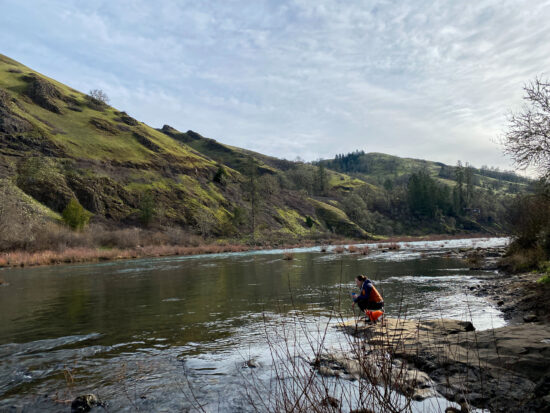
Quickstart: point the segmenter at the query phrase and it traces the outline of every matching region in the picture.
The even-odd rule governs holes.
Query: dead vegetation
[[[289,261],[294,259],[294,253],[288,251],[283,253],[283,260],[285,260]]]

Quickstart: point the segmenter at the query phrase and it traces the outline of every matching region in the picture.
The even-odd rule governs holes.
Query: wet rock
[[[318,369],[318,373],[323,376],[328,377],[334,377],[339,376],[339,373],[338,373],[334,370],[326,366],[320,366]]]
[[[489,399],[487,396],[479,393],[473,392],[472,392],[467,395],[468,401],[472,404],[477,406],[481,406],[485,404]]]
[[[547,374],[538,381],[534,389],[534,395],[537,397],[541,397],[545,396],[550,395],[550,374]]]
[[[86,394],[88,395],[77,396],[73,401],[71,405],[71,413],[76,413],[89,412],[93,407],[97,406],[101,406],[102,404],[97,396],[93,394]]]
[[[334,397],[328,396],[321,401],[321,405],[324,407],[329,407],[338,408],[340,405],[340,401]]]
[[[535,314],[530,313],[532,314],[527,314],[523,316],[523,321],[527,323],[535,322],[539,319],[538,318]]]
[[[257,360],[253,359],[249,359],[244,363],[243,368],[256,368],[260,367],[260,363]]]
[[[503,300],[499,300],[497,303],[497,304],[499,307],[503,305],[504,305],[504,301]]]

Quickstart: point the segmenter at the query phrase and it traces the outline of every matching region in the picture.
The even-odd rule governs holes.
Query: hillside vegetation
[[[75,238],[66,227],[67,207],[77,215],[89,217],[89,231],[111,233],[139,227],[150,236],[124,241],[130,244],[145,243],[179,243],[196,236],[253,243],[268,241],[271,245],[307,239],[312,240],[338,236],[366,239],[382,235],[505,231],[503,206],[516,193],[528,191],[530,182],[513,174],[396,157],[358,152],[315,163],[293,162],[226,145],[192,131],[182,132],[167,125],[155,129],[108,105],[104,101],[80,92],[36,72],[0,54],[0,183],[2,190],[0,217],[3,232],[16,228],[9,237],[3,237],[0,249],[39,249],[72,245]],[[121,243],[108,236],[93,242],[95,246],[106,247]],[[36,232],[56,234],[53,240],[37,242]],[[165,235],[175,231],[180,235],[170,238]]]

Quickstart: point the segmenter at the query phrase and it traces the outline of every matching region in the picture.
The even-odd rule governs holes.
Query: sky
[[[358,150],[438,161],[453,165],[459,160],[479,167],[486,165],[512,170],[513,163],[503,155],[499,140],[506,127],[506,115],[521,108],[524,83],[550,73],[550,1],[468,0],[457,1],[327,0],[193,0],[85,0],[0,0],[0,52],[50,77],[84,92],[100,88],[108,94],[111,105],[156,128],[168,124],[183,132],[190,129],[221,142],[292,160],[299,158],[309,161]]]

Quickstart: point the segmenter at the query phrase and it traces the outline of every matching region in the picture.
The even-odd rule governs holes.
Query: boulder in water
[[[93,394],[88,394],[86,395],[81,395],[74,399],[71,405],[71,413],[78,413],[89,412],[93,407],[97,406],[101,406],[102,404],[97,396]]]

